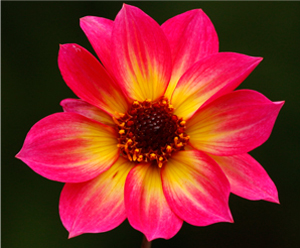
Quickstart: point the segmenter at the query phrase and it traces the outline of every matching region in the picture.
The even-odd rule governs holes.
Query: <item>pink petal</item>
[[[263,58],[253,57],[236,53],[227,52],[223,53],[214,54],[201,60],[192,66],[180,79],[172,97],[172,104],[175,109],[175,114],[186,119],[192,116],[195,111],[208,100],[211,101],[222,95],[227,93],[235,89],[252,71],[259,63]]]
[[[113,21],[108,19],[99,17],[91,16],[86,16],[80,19],[80,26],[86,35],[101,61],[106,69],[107,69],[111,76],[113,76],[112,68],[111,63],[111,35],[113,27]]]
[[[49,179],[64,182],[81,182],[86,181],[95,177],[102,172],[110,168],[113,163],[117,160],[119,153],[117,146],[116,132],[113,128],[91,120],[78,114],[72,113],[56,113],[41,120],[34,125],[28,133],[23,146],[20,152],[15,156],[24,162],[37,173]]]
[[[63,108],[64,111],[67,112],[77,113],[93,120],[103,123],[103,124],[112,126],[115,125],[111,116],[106,113],[100,109],[82,100],[78,99],[64,99],[60,104]]]
[[[176,16],[168,20],[161,26],[168,39],[170,45],[173,65],[173,72],[167,91],[165,95],[170,99],[179,79],[194,63],[210,54],[218,52],[219,46],[218,37],[214,27],[207,15],[200,9],[194,9]]]
[[[211,158],[201,151],[192,150],[188,151],[180,151],[172,156],[167,163],[162,169],[162,176],[163,190],[168,203],[173,211],[181,218],[185,221],[193,225],[200,226],[204,226],[219,222],[232,222],[232,217],[229,209],[228,202],[230,191],[228,180],[217,164]]]
[[[120,84],[129,97],[135,100],[142,101],[148,99],[155,100],[163,95],[167,87],[171,73],[171,58],[169,45],[166,37],[158,24],[150,17],[138,8],[124,4],[122,9],[118,14],[115,20],[112,36],[112,61],[115,71],[115,75]]]
[[[79,183],[67,183],[64,187],[61,194],[59,207],[61,220],[66,229],[69,231],[69,238],[85,233],[94,233],[105,232],[113,229],[120,225],[126,218],[126,212],[124,202],[124,186],[127,175],[134,164],[121,157],[111,168],[90,181]]]
[[[125,184],[125,204],[129,221],[132,226],[143,233],[149,241],[158,238],[168,239],[174,236],[178,232],[182,225],[182,220],[177,217],[170,208],[163,193],[160,173],[160,169],[156,166],[144,163],[138,165],[131,170]]]
[[[259,146],[269,138],[278,114],[284,102],[272,102],[263,95],[255,91],[247,90],[238,90],[221,97],[200,109],[193,116],[187,123],[186,133],[190,136],[190,144],[195,148],[215,155],[226,156],[240,154],[248,152]]]
[[[98,60],[84,48],[76,44],[65,44],[60,47],[58,59],[59,68],[66,83],[79,98],[101,109],[111,115],[115,115],[116,111],[120,113],[124,113],[128,110],[128,105],[126,100],[117,84],[111,79]]]
[[[262,166],[252,157],[248,153],[232,156],[211,156],[220,166],[227,177],[230,183],[231,188],[231,192],[237,195],[250,200],[264,200],[279,203],[278,197],[278,193],[275,185]]]

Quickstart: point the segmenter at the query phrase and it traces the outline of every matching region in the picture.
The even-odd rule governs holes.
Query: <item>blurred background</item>
[[[2,59],[2,221],[2,248],[41,247],[45,248],[90,247],[139,247],[142,239],[142,234],[131,227],[127,221],[117,228],[107,233],[93,234],[86,234],[67,240],[68,233],[61,224],[58,212],[58,200],[63,184],[45,179],[35,173],[23,163],[13,157],[22,146],[25,137],[31,126],[42,118],[53,113],[62,111],[59,102],[63,99],[75,96],[62,80],[57,64],[58,44],[69,43],[77,43],[94,53],[91,46],[79,26],[79,18],[88,15],[93,15],[114,19],[122,6],[122,2],[2,2]],[[300,2],[126,2],[140,8],[161,24],[173,16],[194,8],[202,8],[214,24],[219,36],[220,44],[220,51],[232,51],[254,56],[263,56],[264,60],[243,83],[239,88],[247,88],[259,91],[273,101],[286,100],[269,140],[251,153],[264,167],[277,186],[281,205],[260,201],[248,201],[234,195],[230,195],[230,205],[235,224],[220,223],[205,227],[196,227],[185,223],[177,235],[169,240],[160,239],[153,241],[152,248],[167,247],[199,247],[203,248],[220,247],[240,248],[253,247],[298,247],[300,240],[299,236],[300,208],[300,148],[300,108],[299,103],[300,85]]]

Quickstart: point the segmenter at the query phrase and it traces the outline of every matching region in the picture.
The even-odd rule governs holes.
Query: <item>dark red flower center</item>
[[[160,168],[165,163],[172,153],[183,149],[189,140],[189,136],[185,134],[185,121],[173,114],[173,108],[169,103],[167,98],[164,97],[155,102],[151,102],[150,100],[145,100],[144,102],[134,101],[131,106],[128,112],[124,114],[119,114],[120,118],[113,118],[117,126],[119,135],[118,142],[119,140],[118,146],[120,149],[123,156],[128,158],[130,161],[143,162],[156,162]]]

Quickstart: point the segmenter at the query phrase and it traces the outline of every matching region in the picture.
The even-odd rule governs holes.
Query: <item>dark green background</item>
[[[21,147],[27,132],[33,124],[45,116],[61,111],[59,103],[64,98],[75,97],[62,80],[57,65],[57,56],[59,44],[68,43],[77,43],[93,51],[79,25],[79,18],[89,14],[113,19],[122,6],[122,2],[2,2],[2,144],[2,247],[7,248],[39,247],[43,248],[92,247],[139,247],[143,235],[131,227],[127,221],[117,228],[109,232],[100,234],[86,234],[68,240],[66,231],[60,221],[58,211],[58,199],[63,184],[48,180],[36,174],[23,163],[14,157]],[[153,248],[166,247],[228,247],[232,248],[261,247],[297,247],[299,243],[300,167],[299,95],[300,97],[300,2],[133,2],[160,23],[175,15],[194,8],[202,8],[212,20],[218,33],[220,42],[220,51],[232,51],[255,56],[261,56],[265,59],[244,82],[240,88],[249,88],[261,92],[273,101],[287,100],[279,116],[270,139],[263,145],[251,153],[265,168],[278,187],[281,205],[261,201],[253,202],[231,195],[230,204],[235,224],[220,223],[205,227],[195,227],[185,223],[177,235],[168,241],[160,239],[153,242]]]

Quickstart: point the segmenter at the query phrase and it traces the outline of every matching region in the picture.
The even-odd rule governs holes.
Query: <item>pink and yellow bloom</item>
[[[66,83],[80,99],[66,99],[61,102],[64,112],[52,114],[36,123],[28,133],[23,146],[17,156],[36,172],[49,179],[66,183],[60,196],[59,211],[62,222],[71,237],[86,233],[106,232],[118,226],[127,218],[130,224],[145,235],[149,241],[158,238],[170,239],[179,231],[184,221],[196,226],[203,226],[218,222],[233,222],[228,203],[230,192],[250,200],[265,200],[278,203],[277,189],[263,167],[247,153],[264,143],[269,137],[280,109],[284,102],[272,102],[260,93],[250,90],[235,90],[260,62],[262,58],[230,52],[218,52],[218,38],[212,23],[202,10],[195,9],[173,17],[160,26],[150,17],[136,7],[124,5],[114,21],[89,15],[80,20],[80,25],[93,47],[101,63],[84,48],[76,44],[65,44],[60,46],[58,63],[62,76]]]

